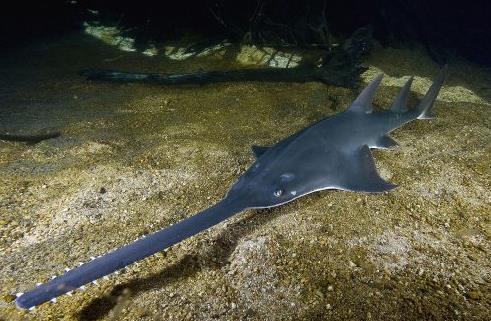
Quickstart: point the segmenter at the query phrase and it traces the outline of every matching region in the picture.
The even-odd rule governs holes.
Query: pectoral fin
[[[377,171],[372,155],[368,146],[364,145],[363,147],[353,152],[346,154],[345,157],[343,167],[343,171],[338,174],[338,189],[361,192],[369,192],[378,193],[390,190],[397,186],[387,182],[380,177]]]

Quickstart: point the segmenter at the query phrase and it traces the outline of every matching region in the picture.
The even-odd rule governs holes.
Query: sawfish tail
[[[433,117],[431,112],[433,104],[437,97],[442,86],[446,79],[448,75],[448,65],[445,65],[441,70],[439,74],[433,82],[431,86],[416,108],[418,114],[417,119],[432,119]]]
[[[244,209],[239,203],[230,198],[226,198],[215,205],[195,215],[168,227],[130,243],[104,255],[96,258],[71,270],[67,270],[65,274],[54,278],[48,282],[40,285],[30,291],[19,295],[15,301],[17,307],[24,309],[29,309],[48,301],[55,301],[57,297],[64,294],[72,291],[86,284],[117,271],[137,261],[141,260],[167,248],[179,242],[213,226],[230,217]]]

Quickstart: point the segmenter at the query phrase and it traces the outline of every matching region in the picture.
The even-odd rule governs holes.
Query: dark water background
[[[131,1],[90,1],[65,0],[61,1],[41,1],[31,2],[9,1],[9,9],[5,3],[0,15],[0,33],[3,45],[9,45],[35,38],[47,36],[58,36],[64,32],[81,28],[82,21],[94,18],[94,11],[99,12],[97,19],[125,27],[128,32],[137,38],[137,43],[144,43],[150,40],[163,40],[176,39],[189,32],[198,33],[209,38],[240,38],[252,28],[268,31],[289,28],[300,33],[307,42],[312,36],[312,30],[308,25],[315,26],[324,18],[331,33],[342,37],[350,35],[355,29],[368,25],[373,26],[376,39],[386,45],[396,45],[416,43],[424,45],[432,56],[441,63],[451,54],[459,54],[473,61],[489,65],[491,61],[491,5],[489,1],[365,0],[328,1],[318,0],[305,1],[299,0],[282,1],[278,0],[236,1],[217,0],[195,1],[157,1],[153,0]],[[259,10],[264,19],[252,19]]]

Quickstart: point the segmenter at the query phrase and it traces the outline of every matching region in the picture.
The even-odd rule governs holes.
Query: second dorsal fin
[[[363,89],[356,99],[349,108],[348,111],[361,112],[369,113],[373,111],[372,103],[373,99],[377,89],[379,86],[383,77],[383,74],[379,74],[376,78],[371,81],[368,86]]]
[[[412,83],[414,78],[415,77],[411,76],[404,85],[395,99],[390,109],[394,112],[400,113],[405,112],[408,110],[407,105],[407,101],[411,86]]]

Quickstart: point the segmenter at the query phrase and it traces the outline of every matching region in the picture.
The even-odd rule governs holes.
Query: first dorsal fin
[[[410,92],[411,85],[413,81],[414,77],[412,75],[407,81],[400,91],[393,103],[390,109],[392,111],[398,113],[402,113],[407,111],[408,110],[407,106],[407,102],[408,96]]]
[[[384,74],[379,74],[376,78],[371,81],[368,86],[363,89],[363,90],[349,108],[349,111],[370,113],[373,110],[372,103],[375,93],[380,84]]]

